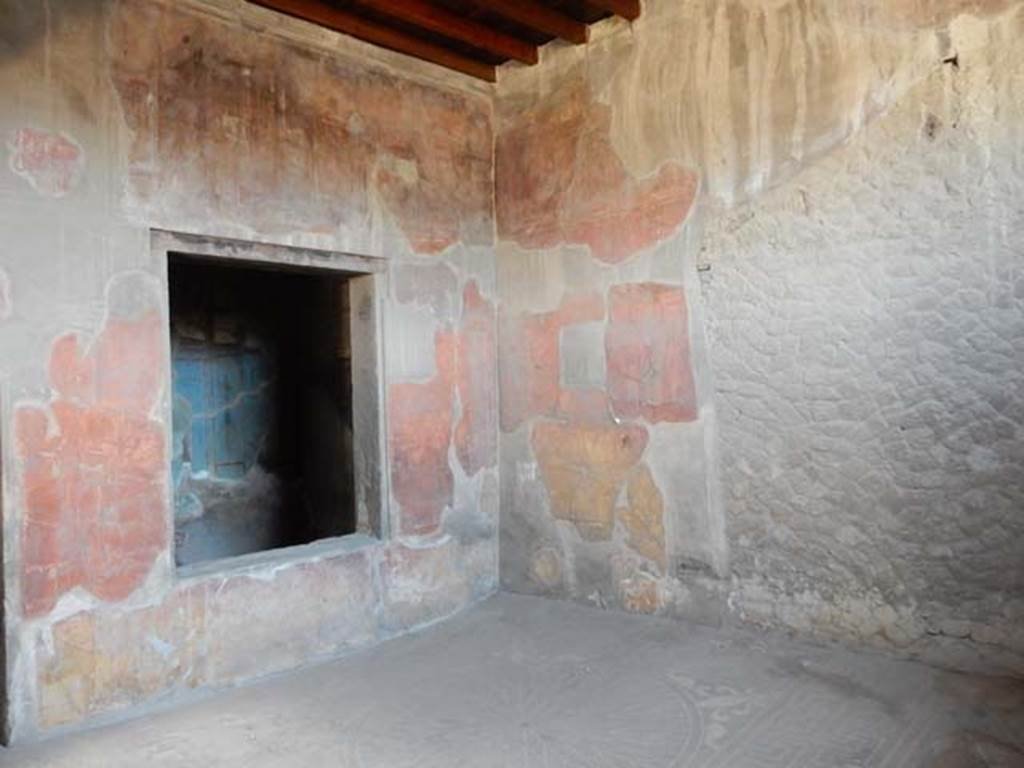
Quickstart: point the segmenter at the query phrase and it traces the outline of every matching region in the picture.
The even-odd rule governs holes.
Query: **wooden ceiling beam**
[[[538,32],[557,37],[575,44],[586,44],[589,38],[589,28],[586,24],[534,0],[471,0],[477,7],[491,11],[511,21]]]
[[[588,4],[626,19],[632,21],[639,17],[641,11],[640,0],[585,0]]]
[[[256,4],[360,39],[405,54],[491,82],[496,80],[495,67],[437,45],[337,8],[319,0],[250,0]]]
[[[423,28],[452,39],[458,40],[479,49],[503,58],[516,60],[528,64],[537,64],[538,53],[535,45],[463,17],[424,0],[359,0],[361,5],[391,17]]]

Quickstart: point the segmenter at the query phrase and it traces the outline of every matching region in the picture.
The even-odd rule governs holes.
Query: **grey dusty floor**
[[[213,697],[158,714],[39,745],[0,752],[0,766],[147,767],[179,766],[198,767],[444,766],[501,766],[793,768],[915,767],[970,768],[1024,766],[1024,682],[952,675],[911,663],[732,631],[724,633],[665,620],[620,615],[542,599],[502,595],[444,625],[335,662]]]

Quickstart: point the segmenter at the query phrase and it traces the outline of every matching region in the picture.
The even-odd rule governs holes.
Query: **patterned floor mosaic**
[[[33,746],[0,752],[0,768],[79,768],[241,766],[249,768],[493,766],[511,768],[1017,768],[1024,765],[1024,682],[962,676],[880,656],[806,645],[745,632],[718,631],[677,622],[624,615],[534,598],[503,595],[441,626],[338,661],[122,723]]]

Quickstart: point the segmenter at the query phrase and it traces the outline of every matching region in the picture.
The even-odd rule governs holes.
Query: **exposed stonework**
[[[956,664],[987,663],[1020,669],[1022,610],[1014,550],[1020,550],[1017,456],[1011,435],[1017,418],[1012,360],[1019,359],[1016,259],[1022,226],[1013,201],[1019,198],[1020,52],[1024,5],[1018,1],[912,0],[854,3],[741,0],[684,4],[651,1],[635,23],[605,25],[587,48],[551,47],[539,69],[510,69],[499,82],[497,179],[502,316],[502,581],[511,589],[719,621],[734,616],[910,649]],[[534,445],[539,421],[555,417],[578,429],[615,420],[645,424],[650,443],[643,460],[661,497],[667,569],[661,578],[630,536],[578,542],[558,522],[560,503]],[[606,239],[621,260],[566,232],[573,180],[604,176],[600,215],[615,224],[632,205],[637,188],[609,180],[612,165],[639,185],[671,167],[698,169],[703,199],[695,210],[637,250]],[[541,329],[561,294],[598,291],[607,297],[604,317],[562,327],[557,343]],[[711,267],[701,280],[715,311],[712,339],[704,338],[697,261]],[[639,285],[666,285],[660,300]],[[630,511],[620,499],[619,520],[625,530]],[[567,380],[578,407],[564,406]]]
[[[717,401],[721,416],[723,477],[736,575],[733,604],[749,618],[937,653],[947,661],[967,661],[967,644],[996,659],[1000,649],[1016,652],[1018,670],[1024,662],[1024,483],[1021,435],[1024,423],[1024,239],[1024,212],[1018,204],[1024,185],[1017,160],[1024,137],[1024,103],[1018,86],[1024,76],[1024,13],[997,24],[963,21],[952,39],[960,54],[959,69],[944,66],[850,145],[754,204],[716,218],[703,252],[713,268],[706,279]]]
[[[659,581],[645,574],[640,573],[624,578],[618,582],[622,607],[631,613],[656,614],[664,608],[664,602]]]
[[[0,29],[1,131],[10,153],[0,175],[3,262],[0,281],[3,494],[9,723],[17,740],[202,686],[229,685],[357,648],[450,615],[495,589],[499,481],[503,579],[507,587],[610,607],[723,621],[734,617],[927,652],[964,667],[981,660],[1020,672],[1022,653],[1020,435],[1020,143],[1024,13],[1022,0],[696,0],[648,0],[639,21],[602,23],[588,46],[549,45],[538,68],[507,67],[493,93],[233,0],[84,0],[72,3],[17,3]],[[359,315],[379,312],[381,371],[360,371],[386,401],[387,449],[366,458],[389,501],[377,513],[388,540],[362,536],[177,578],[173,572],[166,479],[171,412],[166,393],[166,265],[146,249],[151,226],[386,257],[381,306],[357,305]],[[122,294],[105,288],[126,275],[154,288]]]

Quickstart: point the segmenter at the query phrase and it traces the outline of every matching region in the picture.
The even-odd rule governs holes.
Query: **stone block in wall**
[[[623,578],[618,581],[618,596],[623,609],[632,613],[649,614],[659,613],[664,607],[663,585],[651,575],[641,572],[636,572]]]

